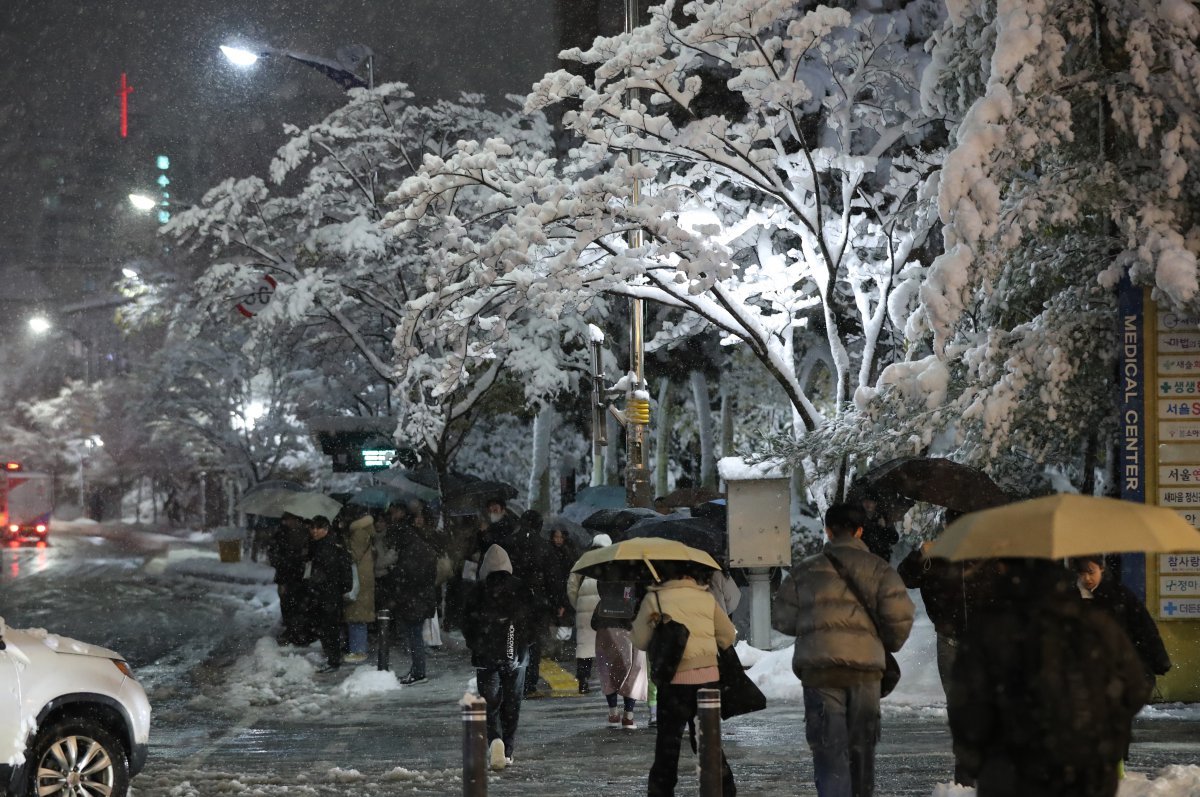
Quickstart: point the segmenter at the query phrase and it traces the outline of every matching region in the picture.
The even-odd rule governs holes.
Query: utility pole
[[[650,418],[650,407],[644,367],[644,310],[642,298],[633,298],[630,303],[630,378],[626,396],[626,468],[625,472],[626,502],[631,507],[651,507],[653,498],[649,472],[646,461],[646,441]],[[628,35],[639,26],[640,19],[640,0],[626,0],[625,31]],[[627,235],[627,244],[631,249],[643,246],[642,229],[633,229]],[[636,206],[640,201],[640,180],[634,178],[631,188],[631,200]],[[638,103],[640,92],[636,89],[629,89],[626,101],[631,108]],[[630,163],[634,166],[640,164],[640,152],[634,148],[629,154]]]

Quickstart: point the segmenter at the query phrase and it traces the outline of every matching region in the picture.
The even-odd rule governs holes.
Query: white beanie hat
[[[613,542],[610,536],[606,534],[598,534],[593,537],[591,548],[601,548],[611,546]]]

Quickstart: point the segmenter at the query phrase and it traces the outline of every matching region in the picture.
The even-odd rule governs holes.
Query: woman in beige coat
[[[365,513],[350,523],[346,536],[346,544],[358,573],[359,589],[356,598],[345,605],[345,619],[348,627],[349,653],[343,660],[347,663],[361,663],[367,659],[367,623],[375,620],[373,539],[375,532],[374,520],[370,514]]]
[[[576,614],[576,676],[579,686],[579,694],[586,694],[590,692],[590,681],[595,655],[596,632],[592,627],[592,617],[599,600],[598,586],[595,579],[585,577],[578,573],[571,573],[567,582],[567,597]],[[605,547],[611,544],[611,539],[606,535],[600,534],[593,539],[592,548]]]
[[[633,643],[639,650],[646,650],[661,615],[665,615],[687,627],[689,635],[680,663],[671,682],[658,684],[657,731],[654,761],[650,771],[647,793],[649,797],[672,797],[677,780],[678,761],[684,727],[696,716],[698,691],[702,688],[718,688],[717,650],[733,646],[736,640],[736,631],[728,616],[719,606],[707,586],[708,574],[699,566],[686,563],[656,563],[662,582],[650,586],[633,624]],[[736,795],[736,790],[732,773],[722,753],[722,795]]]

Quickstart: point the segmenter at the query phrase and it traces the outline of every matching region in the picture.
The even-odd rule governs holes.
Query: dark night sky
[[[220,55],[217,46],[240,37],[330,58],[340,45],[361,41],[375,50],[377,81],[406,80],[420,97],[453,96],[464,90],[489,94],[525,93],[534,80],[557,65],[556,51],[579,31],[563,31],[563,5],[587,0],[174,0],[3,0],[0,18],[0,153],[5,189],[0,195],[0,296],[7,305],[40,299],[35,272],[52,293],[72,300],[104,287],[126,258],[154,248],[154,222],[131,212],[125,198],[128,192],[153,188],[153,156],[161,151],[171,155],[175,197],[191,200],[222,178],[262,171],[282,139],[283,123],[310,124],[341,103],[341,89],[318,72],[287,61],[261,62],[248,71],[236,69]],[[132,83],[130,136],[120,139],[117,88],[123,71]]]

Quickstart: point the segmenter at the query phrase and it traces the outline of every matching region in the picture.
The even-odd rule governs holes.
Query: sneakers
[[[491,769],[495,771],[503,771],[511,759],[505,756],[504,741],[498,738],[492,741],[489,747],[489,760]]]
[[[410,685],[424,682],[428,680],[426,675],[417,676],[410,673],[398,679],[402,685]]]
[[[339,671],[341,665],[329,663],[319,668],[316,672],[319,674],[330,674]]]
[[[634,713],[631,711],[625,711],[621,720],[621,728],[628,730],[636,730],[636,723],[634,717]]]
[[[622,711],[618,708],[610,708],[608,714],[608,727],[619,727],[622,723]]]
[[[578,690],[579,694],[584,695],[589,694],[591,690],[590,685],[587,681],[580,681]]]
[[[360,664],[365,662],[368,657],[366,653],[349,653],[344,658],[344,662],[348,664]]]

